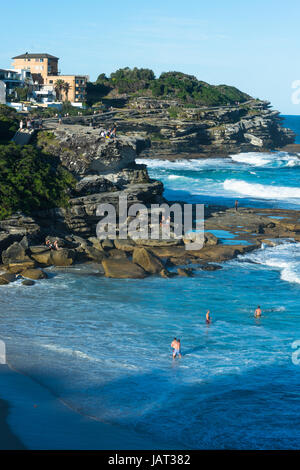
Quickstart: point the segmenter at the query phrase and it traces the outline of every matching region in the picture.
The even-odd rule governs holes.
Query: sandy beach
[[[0,450],[9,450],[25,449],[36,450],[58,449],[63,450],[107,450],[158,449],[157,445],[126,430],[111,425],[105,424],[80,414],[70,409],[46,389],[29,378],[14,371],[6,365],[0,365],[0,388],[1,392],[0,401]]]

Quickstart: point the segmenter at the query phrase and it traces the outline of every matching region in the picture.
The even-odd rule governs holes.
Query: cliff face
[[[135,163],[136,156],[150,145],[149,141],[141,138],[119,137],[115,139],[103,139],[99,134],[99,130],[77,125],[71,126],[61,126],[54,129],[49,133],[41,132],[38,137],[37,145],[49,154],[60,160],[64,167],[71,171],[77,180],[77,183],[71,194],[68,209],[55,209],[38,213],[39,223],[43,226],[48,226],[50,220],[54,230],[71,232],[86,237],[95,236],[96,225],[99,219],[96,215],[97,206],[102,203],[112,203],[117,209],[120,195],[126,195],[130,205],[136,203],[152,204],[162,202],[163,185],[160,181],[150,180],[145,165],[139,165]]]
[[[252,100],[246,103],[234,106],[210,108],[184,108],[171,102],[169,107],[157,107],[157,103],[152,103],[145,100],[136,100],[132,105],[138,112],[129,113],[117,122],[121,131],[131,132],[138,129],[151,138],[152,146],[145,154],[152,157],[164,157],[171,158],[175,155],[224,156],[233,153],[269,150],[294,142],[294,133],[282,127],[279,113],[270,109],[268,103]]]
[[[144,155],[155,158],[169,158],[207,156],[225,156],[232,153],[272,150],[294,142],[295,134],[290,130],[282,127],[282,121],[278,111],[271,110],[268,102],[253,100],[233,106],[199,108],[185,107],[177,101],[173,100],[168,101],[149,98],[137,98],[129,103],[128,107],[109,113],[100,114],[93,117],[67,118],[66,122],[74,123],[78,121],[86,125],[92,122],[96,126],[110,127],[112,121],[116,123],[119,132],[126,135],[132,135],[139,133],[143,138],[151,140],[151,147],[145,150]]]

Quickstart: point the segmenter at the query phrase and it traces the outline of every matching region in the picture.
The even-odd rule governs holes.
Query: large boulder
[[[10,263],[7,268],[10,273],[12,273],[16,274],[20,273],[26,269],[33,268],[36,266],[36,262],[33,260],[25,260],[14,263]]]
[[[88,240],[93,246],[95,248],[100,251],[104,251],[104,249],[101,244],[100,240],[96,237],[89,237]]]
[[[157,257],[162,258],[167,258],[172,257],[176,258],[185,257],[190,253],[193,253],[185,249],[184,246],[161,246],[157,247],[151,247],[151,252],[155,254]]]
[[[27,269],[21,273],[22,275],[22,277],[34,280],[45,279],[48,277],[46,273],[40,269]]]
[[[214,246],[205,247],[201,250],[192,252],[193,255],[201,260],[210,261],[214,261],[219,262],[228,260],[234,258],[238,255],[252,250],[258,247],[255,245],[216,245]]]
[[[93,246],[86,245],[84,250],[88,258],[95,261],[100,262],[102,262],[103,259],[107,257],[107,256],[103,249],[101,251],[97,249]]]
[[[153,274],[160,273],[164,267],[163,263],[159,259],[146,249],[143,247],[139,247],[141,248],[135,248],[133,252],[133,256],[132,261],[140,266],[147,272],[151,274]]]
[[[31,254],[31,258],[43,266],[52,266],[50,265],[59,266],[68,266],[72,265],[76,257],[76,252],[72,249],[62,248],[58,250],[52,250],[46,249],[43,251]]]
[[[114,244],[111,240],[107,239],[106,239],[101,242],[101,245],[104,250],[105,249],[112,249],[114,248]]]
[[[115,241],[114,239],[114,244],[117,249],[120,250],[127,252],[133,252],[133,251],[136,246],[135,242],[129,239],[116,239]]]
[[[8,284],[6,283],[14,282],[16,279],[16,275],[12,273],[5,272],[0,274],[0,278],[3,282],[4,280],[3,284]]]
[[[102,265],[104,269],[105,276],[111,278],[120,278],[118,279],[127,278],[141,279],[147,276],[145,271],[139,266],[131,261],[127,259],[116,259],[110,258],[102,261]]]
[[[17,262],[18,261],[24,260],[27,258],[25,248],[18,242],[14,242],[13,244],[9,246],[6,250],[2,252],[2,260],[4,265],[8,265],[8,264]]]
[[[26,279],[22,281],[22,285],[29,286],[31,286],[35,284],[35,281],[28,279]]]
[[[8,233],[4,232],[2,233],[0,233],[0,253],[5,250],[12,244],[14,240],[14,236]]]
[[[35,260],[38,263],[43,266],[51,266],[52,262],[51,255],[51,250],[47,249],[46,250],[31,254],[31,258]]]
[[[120,250],[116,249],[111,249],[113,250],[109,250],[108,253],[111,258],[118,259],[127,259],[127,256],[125,251]]]
[[[33,246],[29,246],[29,253],[32,254],[37,254],[42,253],[46,251],[50,251],[50,248],[44,245],[37,245]]]
[[[59,266],[63,267],[64,266],[68,266],[72,265],[76,257],[76,254],[74,250],[65,248],[63,248],[56,251],[57,250],[52,250],[50,259],[52,264],[55,266]]]
[[[219,242],[218,238],[213,234],[209,232],[205,232],[204,236],[205,242],[205,246],[213,245],[217,245]]]

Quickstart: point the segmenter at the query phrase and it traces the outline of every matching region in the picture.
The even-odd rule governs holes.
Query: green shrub
[[[236,101],[243,102],[250,98],[249,96],[235,88],[225,85],[214,86],[202,81],[199,81],[196,77],[179,72],[169,72],[165,73],[162,73],[159,79],[152,82],[150,86],[153,96],[165,98],[174,98],[178,99],[185,104],[204,105],[210,105],[208,106],[234,104]]]
[[[58,207],[66,207],[69,199],[68,190],[75,186],[75,179],[70,173],[59,164],[59,161],[42,153],[34,147],[30,145],[22,147],[12,143],[5,145],[0,145],[0,220],[8,217],[17,210],[29,214],[36,210]]]
[[[8,106],[4,105],[0,105],[0,144],[9,142],[12,138],[17,130],[18,130],[20,117],[19,119],[16,111],[12,108]]]
[[[179,116],[180,112],[180,108],[179,108],[175,106],[170,106],[167,110],[171,119],[175,119]]]

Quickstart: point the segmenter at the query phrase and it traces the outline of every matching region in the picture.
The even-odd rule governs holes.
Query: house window
[[[49,80],[49,83],[52,84],[53,82],[53,80]]]

